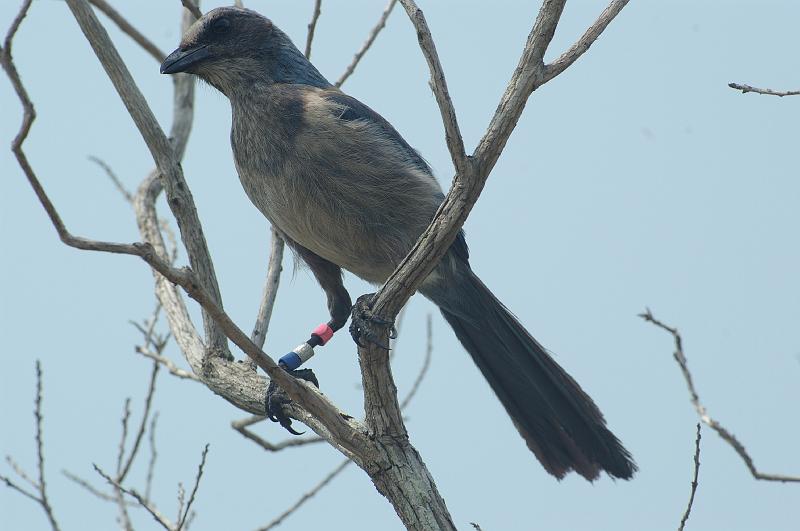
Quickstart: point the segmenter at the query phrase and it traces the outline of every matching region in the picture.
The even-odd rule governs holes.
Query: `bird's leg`
[[[389,334],[389,339],[394,339],[397,335],[393,320],[389,320],[373,313],[372,308],[372,301],[375,294],[371,293],[360,296],[353,307],[351,317],[351,324],[349,330],[354,341],[360,346],[364,346],[362,340],[373,343],[384,349],[389,350],[390,347],[388,343],[383,341],[380,337],[373,329],[373,324],[381,326],[390,327]]]
[[[351,299],[343,285],[341,268],[284,236],[288,244],[309,267],[327,295],[327,303],[331,318],[327,323],[320,324],[311,333],[310,338],[287,354],[280,358],[279,365],[292,375],[310,382],[319,387],[318,381],[311,369],[298,369],[299,366],[313,356],[315,347],[325,345],[339,329],[343,327],[350,313]],[[284,412],[284,406],[291,402],[283,390],[271,381],[267,390],[266,403],[267,416],[272,420],[279,423],[292,434],[300,434],[291,428],[291,421]]]

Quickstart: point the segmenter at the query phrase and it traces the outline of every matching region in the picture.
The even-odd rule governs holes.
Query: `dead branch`
[[[154,362],[148,387],[141,421],[135,437],[133,445],[127,459],[118,472],[117,479],[120,483],[124,481],[136,456],[142,439],[146,430],[156,386],[157,377],[160,365],[156,362]]]
[[[706,407],[701,403],[693,381],[683,349],[682,339],[677,329],[669,326],[654,317],[650,310],[646,309],[639,317],[670,333],[673,337],[675,344],[674,358],[680,367],[688,388],[690,396],[690,400],[702,422],[719,434],[721,438],[731,446],[741,458],[755,479],[759,480],[783,482],[800,482],[800,477],[775,474],[767,474],[759,471],[744,446],[734,435],[708,414]]]
[[[292,514],[301,508],[304,504],[318,493],[352,463],[352,459],[345,459],[308,491],[301,496],[296,502],[266,525],[258,529],[258,531],[266,531],[276,527]],[[401,404],[401,409],[405,409],[416,394],[429,369],[432,356],[433,343],[432,338],[432,316],[428,313],[426,321],[426,347],[424,359],[419,372],[409,391]],[[263,419],[265,417],[255,417],[237,422],[241,423],[250,420],[250,425]],[[398,319],[398,329],[405,311],[405,307]],[[257,435],[247,432],[252,436],[262,441]],[[317,442],[312,439],[305,439],[306,442]],[[241,433],[249,438],[249,434]],[[398,352],[394,348],[393,353]]]
[[[276,443],[272,443],[262,438],[253,432],[247,429],[251,425],[258,423],[266,419],[265,416],[255,415],[250,417],[236,421],[231,422],[231,427],[245,437],[258,445],[267,451],[276,452],[291,447],[296,447],[325,441],[320,437],[296,437]]]
[[[370,32],[366,40],[360,49],[355,54],[352,60],[343,73],[335,83],[336,87],[340,88],[344,83],[354,72],[363,57],[370,48],[380,32],[382,31],[385,26],[389,16],[397,3],[397,0],[389,0],[389,1],[377,22]]]
[[[482,139],[470,158],[463,155],[463,146],[451,101],[444,85],[440,81],[444,76],[422,12],[412,0],[401,0],[420,37],[420,44],[431,71],[432,86],[445,125],[446,137],[456,171],[451,188],[433,220],[407,256],[377,293],[373,303],[373,310],[379,315],[391,319],[415,291],[447,250],[465,221],[522,113],[528,98],[534,90],[560,73],[575,61],[599,36],[627,3],[623,0],[615,0],[572,48],[564,60],[557,60],[548,72],[543,59],[561,15],[566,0],[544,0],[518,64]]]
[[[199,19],[202,18],[202,13],[197,4],[192,0],[181,0],[182,5],[190,12],[195,19]]]
[[[776,96],[780,97],[800,95],[800,90],[782,91],[778,91],[767,88],[759,88],[744,84],[733,83],[729,83],[728,86],[733,89],[738,90],[745,94],[750,92],[759,94]]]
[[[698,485],[698,477],[700,465],[700,459],[701,426],[699,422],[696,427],[696,434],[694,460],[694,475],[691,484],[691,488],[690,497],[685,511],[681,519],[678,531],[683,531],[686,523],[690,515]]]
[[[141,134],[156,163],[168,198],[167,202],[175,216],[189,255],[191,266],[197,272],[198,281],[208,292],[215,304],[221,306],[221,296],[206,242],[192,196],[184,177],[173,146],[161,128],[108,35],[89,6],[87,0],[66,0],[69,6]],[[205,314],[204,323],[210,354],[231,358],[224,334],[209,316]],[[195,5],[189,0],[182,0],[189,3]]]
[[[302,495],[294,504],[270,522],[264,526],[257,529],[257,531],[267,531],[276,527],[284,521],[288,517],[298,510],[307,501],[313,497],[326,486],[352,462],[350,459],[345,459],[310,490]]]
[[[190,513],[191,506],[195,500],[197,492],[203,473],[209,448],[209,444],[206,444],[202,453],[201,459],[195,479],[195,482],[191,493],[182,516],[179,521],[176,531],[180,531],[187,524],[187,517]]]
[[[101,468],[94,464],[93,466],[96,472],[102,477],[114,488],[130,496],[136,500],[140,506],[149,512],[158,523],[168,531],[174,531],[175,528],[171,521],[158,511],[158,509],[154,506],[134,489],[128,489],[115,481],[111,476],[104,472]]]
[[[0,475],[0,479],[5,483],[7,487],[38,503],[42,508],[48,520],[53,531],[59,531],[59,527],[48,497],[45,474],[44,462],[42,396],[43,382],[41,364],[37,359],[36,364],[36,392],[34,413],[35,419],[35,440],[37,455],[37,463],[38,481],[33,481],[9,456],[5,457],[16,473],[36,490],[35,494],[28,491],[17,484],[7,476]],[[30,5],[30,1],[26,1],[18,17],[20,21]],[[8,41],[7,39],[5,49],[8,50]]]
[[[311,54],[311,49],[315,31],[321,12],[321,0],[315,0],[312,18],[308,25],[307,37],[304,55],[310,60]]]
[[[271,232],[271,243],[267,274],[258,313],[252,334],[251,339],[259,348],[263,348],[278,291],[282,269],[282,263],[285,245],[282,236],[273,226]],[[251,368],[255,371],[255,365],[251,363]]]
[[[90,0],[91,4],[98,8],[102,12],[126,34],[138,44],[152,57],[160,64],[166,56],[164,52],[124,18],[123,16],[104,0]]]

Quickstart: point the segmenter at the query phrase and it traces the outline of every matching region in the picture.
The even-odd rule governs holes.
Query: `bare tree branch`
[[[149,459],[145,487],[145,499],[150,500],[151,491],[155,469],[155,465],[157,458],[157,452],[155,438],[156,428],[158,416],[158,412],[155,412],[151,420],[149,432],[150,461]]]
[[[134,489],[128,489],[122,486],[95,464],[93,466],[96,472],[108,482],[113,487],[135,499],[143,508],[149,512],[158,523],[168,531],[174,531],[175,527],[169,519],[159,512],[157,508],[154,506]]]
[[[276,527],[292,514],[298,510],[309,500],[325,487],[351,463],[352,459],[345,459],[335,468],[307,492],[302,495],[296,502],[266,525],[257,531],[266,531]],[[426,321],[426,347],[424,359],[419,372],[410,390],[401,403],[401,409],[405,409],[416,394],[429,369],[433,349],[432,334],[432,317],[428,313]],[[249,425],[264,419],[262,417],[254,417],[237,422],[242,425],[249,420]],[[405,307],[398,320],[398,329],[400,320],[405,312]],[[306,439],[307,442],[315,442],[314,440]],[[263,440],[254,435],[258,440]],[[247,434],[241,433],[249,438]],[[392,352],[396,353],[396,349]]]
[[[37,491],[35,495],[18,485],[6,476],[0,474],[0,480],[4,481],[6,486],[35,501],[41,506],[48,520],[53,531],[59,531],[59,527],[49,501],[45,476],[44,461],[43,426],[42,399],[42,371],[40,361],[36,360],[36,392],[34,413],[35,421],[35,440],[37,456],[37,465],[38,481],[33,481],[8,455],[6,459],[16,472]],[[20,21],[30,5],[30,1],[25,1],[19,17]],[[4,48],[8,50],[9,39],[7,39]]]
[[[345,459],[318,483],[308,491],[301,496],[295,503],[274,519],[263,527],[259,527],[257,531],[267,531],[276,527],[282,523],[286,518],[295,512],[310,499],[326,486],[352,462],[350,459]]]
[[[273,227],[271,230],[271,246],[267,274],[260,306],[253,331],[251,335],[251,339],[259,348],[263,347],[271,318],[279,285],[284,249],[284,240],[277,230]]]
[[[430,84],[440,110],[445,130],[447,144],[456,173],[466,172],[467,158],[454,107],[448,91],[446,80],[443,71],[427,22],[422,11],[413,0],[400,0],[415,28],[421,50],[429,66],[431,76]]]
[[[86,480],[66,470],[62,470],[62,474],[67,478],[86,490],[91,494],[104,501],[116,503],[118,501],[116,497],[98,489]],[[130,504],[133,502],[125,502]]]
[[[209,448],[209,444],[206,444],[202,453],[201,461],[198,467],[198,471],[195,478],[195,482],[191,493],[182,516],[178,522],[177,531],[181,531],[184,527],[187,521],[187,517],[190,513],[191,506],[195,500],[196,495],[203,473]]]
[[[592,25],[586,31],[576,43],[555,60],[544,68],[541,84],[542,84],[557,76],[576,61],[579,57],[585,53],[611,22],[628,3],[629,0],[613,0]]]
[[[449,192],[430,225],[423,233],[410,252],[377,293],[372,304],[375,313],[390,320],[415,291],[450,246],[478,198],[489,175],[500,155],[524,108],[528,98],[534,89],[556,76],[547,77],[543,57],[554,33],[566,0],[544,0],[518,64],[486,132],[471,156],[456,166],[456,174]],[[442,74],[434,48],[428,45],[427,26],[423,24],[424,17],[412,1],[401,0],[414,24],[434,79]],[[456,160],[460,159],[459,143],[452,131],[458,131],[449,100],[441,85],[432,83],[444,122],[451,155]],[[613,2],[611,6],[579,41],[570,57],[576,59],[580,49],[586,49],[624,5],[624,2]],[[551,72],[561,71],[572,62],[564,61]]]
[[[89,6],[87,0],[67,0],[67,3],[126,107],[147,145],[158,167],[167,196],[169,205],[175,216],[186,246],[192,268],[197,272],[198,280],[209,293],[215,304],[221,306],[221,296],[206,242],[191,193],[185,181],[175,150],[159,125],[108,35]],[[224,334],[208,315],[203,314],[207,340],[212,354],[230,358]]]
[[[700,459],[701,426],[699,422],[696,427],[696,435],[694,459],[694,475],[691,484],[691,488],[690,497],[685,511],[681,519],[678,531],[683,531],[686,523],[690,515],[698,485],[698,477],[700,465]]]
[[[138,44],[152,57],[160,64],[167,55],[131,24],[117,11],[109,4],[104,0],[88,0],[102,12],[126,34]]]
[[[719,434],[721,438],[729,444],[741,458],[755,479],[759,480],[783,482],[800,482],[800,477],[775,474],[768,474],[760,472],[756,467],[752,459],[741,442],[735,436],[709,415],[705,406],[701,403],[688,367],[688,363],[683,350],[682,339],[677,329],[669,326],[654,317],[650,310],[646,309],[639,317],[670,333],[674,337],[675,347],[674,358],[680,367],[687,385],[690,395],[690,400],[702,422],[707,425]]]
[[[36,364],[37,387],[35,407],[37,459],[38,481],[40,502],[44,510],[53,529],[58,531],[58,526],[48,498],[45,478],[44,463],[43,430],[42,397],[42,371],[40,362],[37,359]]]
[[[425,354],[421,368],[407,395],[400,404],[401,410],[404,410],[413,399],[420,387],[428,371],[432,357],[433,344],[432,327],[432,318],[431,314],[428,314],[426,320],[426,345]]]
[[[195,19],[199,19],[202,18],[202,13],[197,4],[192,0],[181,0],[182,5],[192,14]]]
[[[312,43],[317,23],[321,14],[321,0],[315,0],[313,13],[312,18],[308,25],[307,37],[304,55],[310,60],[311,54]]]
[[[267,451],[276,452],[291,447],[303,446],[324,441],[321,437],[296,437],[276,443],[269,442],[246,428],[262,421],[267,417],[256,415],[247,418],[232,422],[231,427],[242,435]]]
[[[344,83],[353,73],[363,57],[370,48],[380,32],[382,31],[385,26],[389,16],[396,4],[398,0],[389,0],[377,23],[371,30],[366,40],[362,46],[355,54],[352,60],[343,73],[335,83],[336,87],[340,88]]]
[[[18,485],[6,476],[0,474],[0,480],[2,480],[6,485],[9,488],[16,491],[22,495],[29,498],[37,503],[41,504],[40,498],[33,494],[27,491]]]
[[[37,490],[39,489],[39,485],[36,481],[29,477],[25,471],[11,456],[7,455],[6,457],[6,461],[15,473],[18,476],[32,487]]]
[[[121,421],[122,426],[120,442],[119,442],[117,459],[116,476],[119,477],[125,452],[125,447],[128,431],[128,424],[130,417],[130,398],[126,398]],[[118,510],[118,521],[121,527],[125,531],[133,531],[133,526],[127,509],[128,507],[125,500],[124,493],[121,489],[115,487],[113,491]],[[119,479],[116,483],[119,484]]]
[[[772,95],[780,97],[800,95],[800,90],[782,91],[778,91],[767,88],[759,88],[744,84],[732,83],[728,83],[730,88],[741,91],[744,94],[751,92],[766,95]]]
[[[133,195],[124,185],[110,166],[106,162],[99,158],[94,156],[89,156],[88,159],[98,165],[106,174],[120,193],[121,193],[128,203],[132,203],[133,199]]]
[[[198,382],[203,382],[198,376],[193,373],[180,368],[171,360],[166,357],[151,351],[138,345],[135,349],[136,352],[162,365],[167,369],[169,373],[178,378],[192,380]]]
[[[136,457],[140,444],[146,430],[153,399],[155,392],[157,375],[160,367],[159,363],[154,361],[143,411],[141,421],[133,445],[126,461],[119,471],[117,477],[118,482],[122,483],[127,475],[133,462]]]

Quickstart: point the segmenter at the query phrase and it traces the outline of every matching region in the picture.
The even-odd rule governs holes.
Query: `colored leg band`
[[[288,370],[295,370],[314,355],[313,347],[307,343],[303,343],[279,359],[279,364]]]
[[[326,323],[324,323],[317,326],[312,332],[312,336],[316,336],[320,339],[321,343],[319,344],[324,345],[333,337],[334,333],[333,329]]]

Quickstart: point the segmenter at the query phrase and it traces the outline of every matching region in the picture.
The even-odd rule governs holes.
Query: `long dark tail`
[[[637,469],[631,455],[607,428],[602,413],[572,377],[567,374],[466,265],[462,263],[455,270],[422,288],[422,293],[436,304],[499,398],[525,441],[547,471],[560,479],[572,469],[590,481],[596,479],[602,469],[615,478],[629,479]]]

